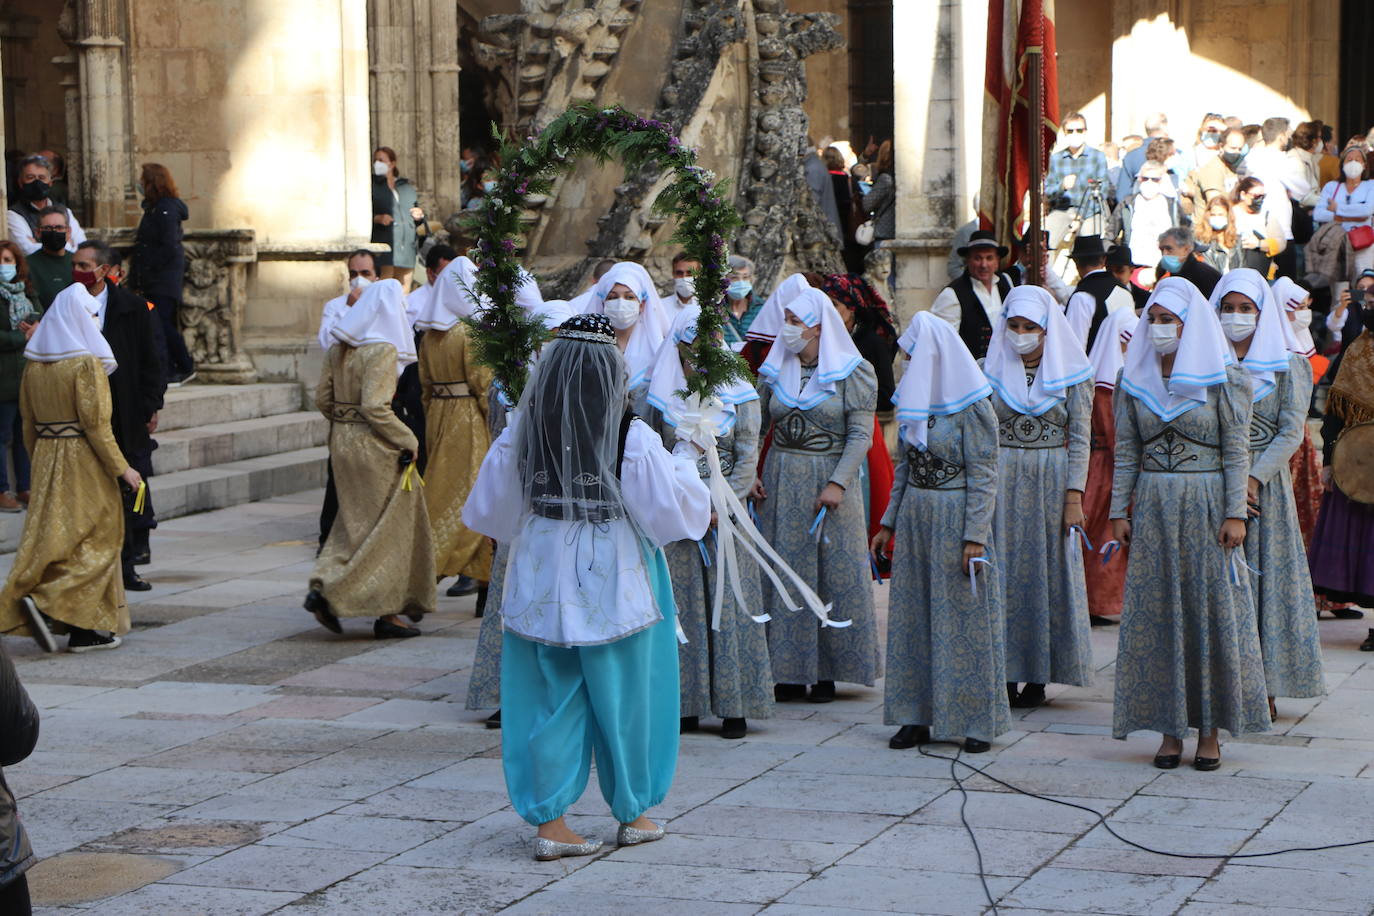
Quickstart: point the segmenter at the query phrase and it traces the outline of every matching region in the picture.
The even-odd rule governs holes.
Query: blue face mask
[[[734,300],[741,300],[747,297],[752,290],[752,282],[743,280],[736,280],[729,284],[727,295]]]
[[[489,194],[494,192],[498,184],[494,181],[484,181],[482,185],[485,192]]]
[[[1161,257],[1161,264],[1168,273],[1176,273],[1182,268],[1182,259],[1173,255],[1165,255]]]
[[[0,281],[7,282],[12,282],[15,278],[17,274],[17,265],[13,263],[0,264]]]

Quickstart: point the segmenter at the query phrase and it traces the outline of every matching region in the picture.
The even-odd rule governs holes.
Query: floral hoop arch
[[[469,254],[478,269],[473,292],[490,306],[467,320],[477,360],[491,368],[510,403],[517,404],[525,384],[530,357],[548,335],[539,317],[527,314],[516,303],[516,291],[522,282],[534,282],[515,257],[528,197],[551,192],[555,176],[571,170],[580,156],[590,156],[603,163],[615,160],[629,170],[651,163],[674,172],[673,181],[655,198],[654,210],[677,216],[678,228],[672,240],[702,265],[694,281],[701,312],[692,349],[694,372],[687,378],[687,392],[705,398],[731,380],[748,376],[740,357],[713,342],[724,329],[728,239],[741,222],[738,212],[723,197],[725,183],[716,184],[712,173],[696,165],[696,151],[682,144],[668,123],[638,117],[620,107],[580,106],[571,108],[520,147],[497,136],[503,165],[496,176],[496,188],[485,197],[485,206],[466,217],[477,238]]]

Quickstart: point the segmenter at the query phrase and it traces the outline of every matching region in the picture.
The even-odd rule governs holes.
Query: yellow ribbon
[[[407,465],[403,473],[402,486],[402,490],[408,492],[412,490],[412,479],[418,483],[421,488],[426,485],[418,472],[414,463]]]
[[[140,481],[133,504],[133,512],[140,515],[144,510],[146,502],[146,493],[147,491],[146,482]]]

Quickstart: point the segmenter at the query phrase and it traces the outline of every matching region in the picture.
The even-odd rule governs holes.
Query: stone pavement
[[[742,741],[725,743],[709,730],[685,737],[673,792],[655,814],[671,831],[663,842],[554,863],[537,863],[528,852],[532,832],[506,806],[497,733],[462,708],[477,629],[470,599],[445,599],[420,640],[378,644],[359,621],[342,638],[326,633],[301,608],[320,493],[315,492],[174,520],[154,538],[153,592],[135,597],[135,629],[116,653],[41,656],[27,639],[7,642],[45,719],[37,753],[7,772],[42,862],[30,875],[40,914],[331,914],[550,913],[765,914],[980,913],[987,909],[947,763],[887,749],[880,690],[848,689],[831,705],[786,704]],[[1282,700],[1275,734],[1225,743],[1220,773],[1152,769],[1156,737],[1109,738],[1113,628],[1093,633],[1101,674],[1095,688],[1062,690],[974,762],[1021,786],[1109,813],[1122,834],[1142,843],[1184,852],[1245,853],[1374,837],[1374,668],[1357,649],[1365,623],[1324,621],[1330,695],[1322,701]],[[1370,913],[1374,906],[1373,846],[1257,859],[1176,859],[1133,850],[1116,841],[1084,813],[1011,793],[975,776],[967,807],[1001,913],[1189,914]],[[570,820],[589,836],[613,838],[613,824],[593,784]]]

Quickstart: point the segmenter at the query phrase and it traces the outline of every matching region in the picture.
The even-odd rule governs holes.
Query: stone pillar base
[[[949,236],[938,238],[901,238],[884,241],[881,248],[892,253],[896,289],[891,307],[898,323],[897,332],[903,331],[915,313],[929,308],[938,294],[948,283],[946,264],[949,251]],[[886,294],[885,290],[879,289],[880,294]]]
[[[235,361],[227,363],[219,363],[197,366],[196,382],[207,384],[252,384],[258,381],[258,373],[251,360],[246,356],[240,355]]]

